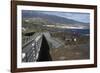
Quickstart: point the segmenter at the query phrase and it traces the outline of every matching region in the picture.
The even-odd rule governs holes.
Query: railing
[[[22,49],[22,62],[35,62],[38,58],[39,53],[41,45],[42,39],[42,34],[40,33],[35,33],[34,36],[31,37],[28,41],[23,44]]]

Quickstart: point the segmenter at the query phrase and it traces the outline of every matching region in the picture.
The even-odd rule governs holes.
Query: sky
[[[89,23],[90,21],[90,14],[88,13],[81,13],[77,12],[79,13],[73,12],[58,12],[46,11],[42,11],[42,13],[49,14],[50,15],[54,15],[66,18],[72,19],[80,22]]]

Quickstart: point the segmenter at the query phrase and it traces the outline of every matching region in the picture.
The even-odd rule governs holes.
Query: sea
[[[76,33],[82,36],[90,36],[90,29],[66,29],[63,31],[67,32]]]

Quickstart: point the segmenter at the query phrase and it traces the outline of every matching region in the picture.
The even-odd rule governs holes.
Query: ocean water
[[[65,32],[69,32],[73,34],[75,33],[83,36],[89,36],[90,33],[90,29],[66,29]]]

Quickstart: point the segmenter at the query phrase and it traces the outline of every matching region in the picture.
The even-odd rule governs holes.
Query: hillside
[[[90,23],[85,23],[77,21],[70,19],[58,16],[54,15],[44,14],[46,13],[41,12],[37,11],[39,12],[35,11],[23,11],[22,14],[22,18],[40,18],[44,20],[47,20],[49,24],[50,23],[57,23],[64,24],[77,26],[81,24],[83,26],[87,26],[87,28],[90,26],[88,24]]]

